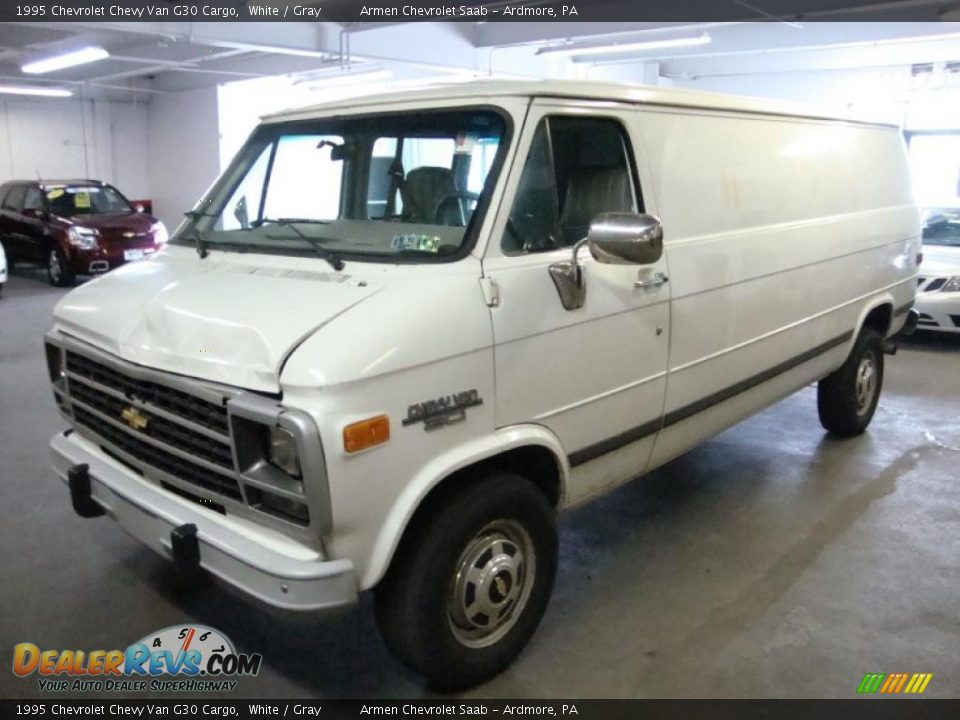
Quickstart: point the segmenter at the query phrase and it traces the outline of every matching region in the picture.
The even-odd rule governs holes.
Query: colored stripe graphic
[[[881,687],[879,692],[886,694],[891,692],[891,689],[896,683],[899,678],[899,673],[892,673],[887,676],[885,681]]]
[[[913,688],[907,691],[915,694],[919,694],[923,693],[933,676],[931,673],[918,673],[913,676],[910,684],[912,684]]]
[[[884,673],[867,673],[864,677],[857,689],[857,693],[862,693],[871,694],[876,693],[880,686],[886,676]]]
[[[902,692],[906,694],[923,694],[933,677],[932,673],[866,673],[857,688],[856,693],[867,694],[879,693],[886,694],[898,694]]]
[[[906,682],[908,678],[908,673],[901,673],[899,679],[897,683],[891,692],[895,693],[899,693]]]

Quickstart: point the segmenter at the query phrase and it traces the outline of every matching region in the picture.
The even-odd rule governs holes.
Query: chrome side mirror
[[[586,296],[586,285],[582,267],[578,260],[578,253],[585,244],[589,246],[592,255],[598,262],[622,264],[652,264],[661,258],[663,247],[663,236],[661,222],[655,217],[650,215],[620,212],[598,214],[591,223],[586,237],[573,246],[570,261],[554,263],[548,269],[565,310],[574,310],[583,306]]]
[[[663,251],[663,234],[660,220],[653,216],[642,214],[616,212],[598,215],[590,224],[587,241],[591,254],[598,262],[620,264],[651,264],[660,259]]]

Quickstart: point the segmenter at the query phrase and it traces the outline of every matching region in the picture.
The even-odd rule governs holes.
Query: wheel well
[[[869,327],[880,333],[882,337],[886,337],[890,329],[893,317],[893,309],[891,304],[887,303],[873,308],[868,314],[864,320],[863,327]]]
[[[544,446],[530,445],[509,450],[453,472],[432,488],[419,504],[406,526],[394,557],[400,553],[411,535],[411,530],[432,514],[441,510],[449,499],[469,484],[479,482],[492,471],[503,471],[515,473],[525,478],[541,491],[554,508],[558,507],[562,497],[561,466],[552,452]]]
[[[557,460],[551,451],[544,446],[530,445],[509,450],[455,471],[442,480],[424,497],[415,513],[415,517],[423,511],[434,507],[469,483],[481,481],[491,471],[513,472],[528,480],[541,491],[553,507],[558,507],[562,496],[561,470]]]
[[[558,507],[562,496],[561,468],[552,452],[544,446],[531,445],[510,450],[480,463],[481,467],[485,466],[513,472],[524,477],[536,486],[554,508]]]

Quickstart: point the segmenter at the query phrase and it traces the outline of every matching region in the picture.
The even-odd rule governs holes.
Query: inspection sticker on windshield
[[[410,234],[401,234],[393,237],[391,243],[392,247],[399,250],[416,250],[428,252],[437,252],[441,241],[440,237],[435,235],[419,234],[412,233]]]

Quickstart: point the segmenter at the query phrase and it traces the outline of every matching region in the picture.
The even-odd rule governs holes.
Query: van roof
[[[264,116],[263,120],[267,122],[306,118],[312,115],[341,110],[351,111],[375,105],[436,100],[469,99],[473,104],[479,99],[507,96],[537,98],[548,97],[612,101],[660,106],[718,110],[754,114],[833,120],[889,127],[897,127],[889,123],[870,122],[842,116],[812,107],[782,101],[673,88],[635,84],[608,82],[552,80],[536,81],[514,80],[477,80],[471,82],[396,90],[360,97],[353,97],[285,111]]]

